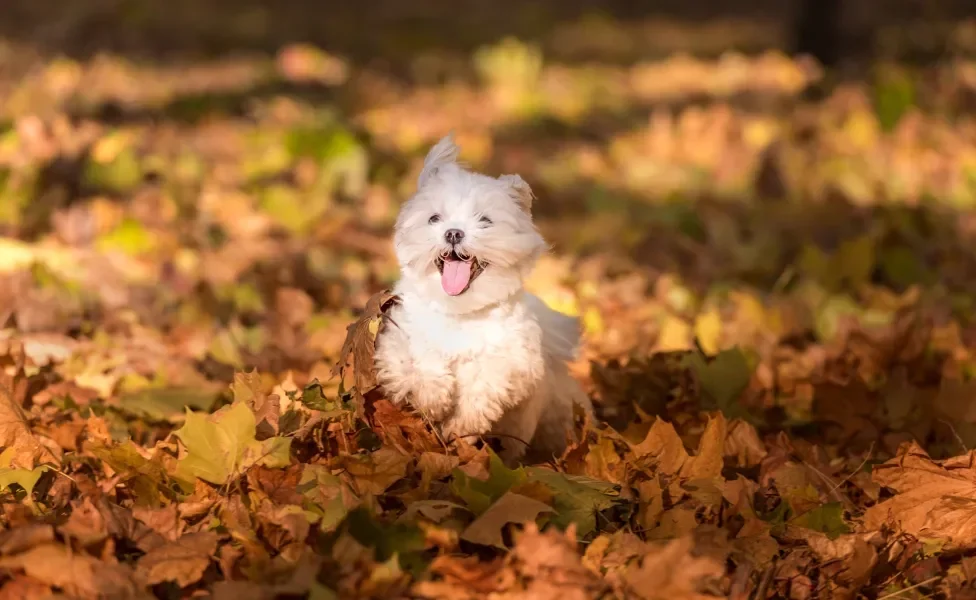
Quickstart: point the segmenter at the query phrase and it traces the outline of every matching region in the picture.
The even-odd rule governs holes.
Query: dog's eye
[[[430,217],[428,222],[429,224],[433,224],[437,223],[441,220],[441,216],[439,214],[435,214]]]
[[[489,225],[493,224],[493,222],[490,218],[486,216],[482,216],[480,219],[481,224]]]

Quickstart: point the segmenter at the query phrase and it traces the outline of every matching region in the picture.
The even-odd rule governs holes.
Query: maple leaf
[[[503,531],[506,525],[510,523],[522,524],[529,521],[534,522],[539,515],[544,513],[553,512],[552,507],[535,499],[512,492],[506,492],[467,527],[461,534],[462,539],[475,543],[497,547],[502,549],[506,548],[503,538]]]
[[[711,557],[698,557],[692,554],[694,543],[690,536],[684,536],[659,546],[649,548],[639,561],[630,566],[623,574],[622,578],[633,595],[646,600],[704,600],[716,597],[703,593],[703,589],[710,579],[721,577],[725,571],[724,565]]]
[[[353,484],[361,494],[381,494],[394,483],[406,475],[411,458],[395,449],[385,447],[366,455],[340,455],[335,462],[335,466],[346,470],[352,477]]]
[[[21,570],[33,578],[77,596],[88,597],[148,598],[149,596],[141,592],[129,569],[123,565],[110,565],[85,554],[75,552],[62,544],[49,543],[36,546],[24,552],[10,556],[0,557],[0,569]]]
[[[0,491],[14,484],[19,486],[25,491],[25,498],[27,502],[31,507],[35,507],[32,494],[35,486],[45,472],[50,468],[46,465],[41,465],[32,469],[10,467],[14,453],[14,448],[9,448],[0,454]]]
[[[216,551],[218,540],[217,534],[212,532],[189,533],[175,541],[164,544],[152,549],[140,558],[137,564],[137,572],[144,576],[147,582],[151,585],[173,580],[182,588],[199,581]]]
[[[25,413],[22,407],[15,398],[15,391],[0,380],[0,446],[11,452],[7,457],[8,464],[29,469],[33,468],[35,461],[45,453],[45,449],[31,430]]]
[[[187,408],[209,412],[217,398],[216,394],[198,389],[162,388],[148,388],[139,391],[122,395],[119,401],[119,405],[121,409],[132,414],[160,421],[174,420],[179,419]]]
[[[862,527],[868,531],[888,525],[919,538],[937,538],[945,541],[945,549],[976,549],[976,455],[972,452],[943,461],[933,461],[916,442],[901,446],[896,457],[885,463],[874,467],[872,479],[879,484],[896,491],[896,495],[868,509],[862,519]]]
[[[215,484],[224,484],[233,476],[237,476],[252,465],[259,464],[269,467],[284,467],[289,463],[291,438],[273,437],[263,441],[256,441],[256,421],[253,413],[245,404],[237,403],[223,408],[210,416],[187,410],[185,424],[174,433],[180,438],[187,450],[186,456],[179,461],[179,467],[182,472]]]
[[[361,316],[347,328],[347,335],[340,351],[339,360],[333,368],[332,374],[345,378],[346,371],[350,366],[349,358],[352,358],[353,380],[356,389],[360,395],[365,395],[377,386],[374,364],[375,344],[379,330],[383,323],[386,311],[399,302],[399,298],[388,289],[376,294],[369,299]]]
[[[710,417],[700,440],[698,450],[695,456],[690,456],[684,446],[673,425],[660,418],[656,419],[643,440],[631,446],[632,451],[642,464],[646,464],[657,473],[670,476],[679,475],[684,479],[704,479],[720,477],[722,468],[727,428],[727,421],[720,412]]]
[[[464,501],[468,508],[477,515],[484,513],[490,506],[512,488],[526,481],[528,476],[523,468],[509,469],[493,451],[489,458],[489,477],[484,480],[473,477],[459,469],[455,469],[451,485],[452,492]]]
[[[326,466],[314,464],[309,464],[304,466],[301,477],[296,490],[305,499],[303,506],[318,516],[320,529],[328,531],[340,524],[348,513],[359,504],[359,500],[338,476],[332,474]]]
[[[752,371],[743,352],[738,347],[718,352],[715,357],[708,361],[699,353],[689,353],[683,363],[690,368],[700,383],[703,394],[710,404],[710,409],[717,408],[731,418],[748,416],[744,408],[736,402],[749,383]]]
[[[134,442],[127,440],[121,443],[111,445],[93,444],[87,450],[110,466],[128,486],[132,487],[137,505],[158,506],[164,498],[173,498],[173,490],[169,487],[170,477],[162,463],[161,458],[156,455],[149,459],[143,456]]]
[[[617,487],[611,483],[577,475],[568,475],[540,467],[527,467],[528,482],[537,481],[543,483],[552,490],[552,507],[555,513],[550,520],[552,524],[564,529],[571,524],[575,525],[577,534],[582,538],[596,530],[598,513],[613,508],[619,501]]]

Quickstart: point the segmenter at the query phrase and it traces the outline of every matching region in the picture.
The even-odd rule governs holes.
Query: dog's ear
[[[517,174],[500,175],[499,180],[505,183],[511,188],[513,197],[525,212],[531,214],[531,208],[534,194],[530,186]]]
[[[440,168],[446,165],[456,163],[459,152],[459,148],[455,141],[453,131],[436,143],[431,149],[425,159],[423,168],[418,178],[418,189],[422,188],[437,172]]]

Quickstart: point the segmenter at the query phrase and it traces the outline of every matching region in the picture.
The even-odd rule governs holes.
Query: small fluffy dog
[[[500,439],[502,458],[510,462],[523,457],[528,442],[534,454],[560,455],[574,435],[573,403],[578,404],[589,414],[592,403],[566,368],[578,348],[580,331],[578,319],[551,309],[523,288],[523,281],[547,246],[531,218],[532,189],[516,174],[495,178],[467,170],[457,163],[458,148],[450,134],[430,149],[418,180],[418,191],[404,204],[396,222],[394,240],[402,277],[394,290],[401,300],[389,313],[390,320],[378,335],[375,358],[379,383],[394,404],[409,403],[437,425],[446,438],[495,434]]]

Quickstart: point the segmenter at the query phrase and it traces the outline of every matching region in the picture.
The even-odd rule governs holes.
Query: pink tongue
[[[470,280],[472,266],[470,261],[445,260],[442,275],[442,287],[448,295],[455,296],[463,292]]]

